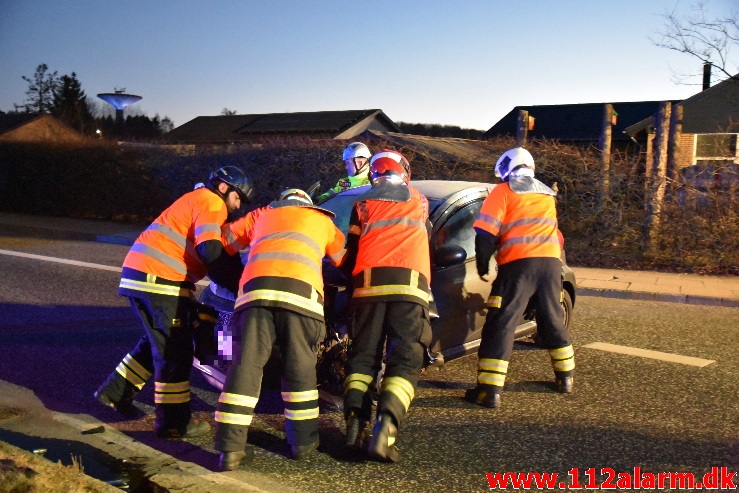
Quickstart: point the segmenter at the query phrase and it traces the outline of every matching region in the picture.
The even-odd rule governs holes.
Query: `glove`
[[[476,256],[476,263],[477,271],[479,276],[482,280],[487,281],[485,277],[489,272],[489,257],[486,262],[486,260],[482,259],[481,256]]]
[[[496,248],[497,239],[495,236],[485,233],[478,233],[475,238],[476,265],[478,274],[482,280],[487,281],[489,280],[485,276],[489,274],[489,268],[490,260]]]

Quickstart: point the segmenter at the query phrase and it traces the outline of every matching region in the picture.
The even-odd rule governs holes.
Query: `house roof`
[[[59,119],[50,114],[38,113],[11,113],[0,115],[0,140],[7,142],[66,142],[87,140],[86,136]]]
[[[577,104],[517,106],[507,114],[485,133],[483,138],[490,138],[494,136],[505,135],[515,136],[519,110],[526,110],[535,120],[534,129],[528,132],[529,138],[543,138],[567,141],[598,141],[603,130],[603,108],[606,103],[584,103]],[[612,102],[614,110],[618,115],[617,123],[612,130],[612,140],[630,140],[629,136],[623,134],[623,130],[633,124],[656,112],[661,101],[644,101],[642,102]]]
[[[211,143],[240,141],[256,135],[275,134],[328,134],[336,136],[365,120],[376,118],[381,120],[383,124],[400,132],[400,128],[379,109],[361,110],[283,113],[238,115],[204,116],[198,117],[174,129],[163,136],[162,140],[169,142]]]
[[[0,114],[0,135],[22,126],[30,122],[43,116],[42,114],[36,113],[12,113],[8,114]]]
[[[735,91],[737,94],[728,98],[724,103],[733,104],[736,110],[739,105],[736,98],[739,98],[739,73],[733,77],[725,80],[695,94],[687,99],[680,101],[672,101],[673,105],[678,103],[686,110],[700,105],[707,100],[719,96],[725,92]],[[657,112],[656,110],[646,117],[623,129],[625,135],[633,136],[640,132],[648,129],[654,126],[655,115]],[[699,133],[700,131],[711,132],[716,130],[712,128],[692,128],[683,128],[683,132]],[[705,124],[706,118],[702,118],[698,125]]]

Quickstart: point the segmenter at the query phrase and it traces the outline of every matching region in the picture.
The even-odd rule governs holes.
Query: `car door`
[[[487,282],[480,279],[476,270],[474,241],[475,233],[472,226],[478,215],[486,194],[478,191],[461,197],[451,203],[442,211],[437,211],[431,242],[433,264],[432,281],[431,286],[439,317],[432,321],[432,351],[442,353],[447,361],[473,351],[479,344],[481,329],[486,314],[485,303],[497,270],[492,259],[491,272]],[[463,262],[450,265],[441,265],[438,253],[450,245],[460,247],[466,252],[466,258]]]

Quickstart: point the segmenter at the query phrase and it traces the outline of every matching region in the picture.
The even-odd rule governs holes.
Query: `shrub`
[[[2,144],[0,148],[0,210],[42,215],[105,219],[147,224],[180,195],[190,190],[196,182],[205,181],[212,170],[224,165],[242,166],[256,183],[256,204],[263,204],[275,199],[283,189],[291,187],[306,188],[319,179],[324,191],[345,174],[341,156],[346,141],[272,138],[242,146],[183,152],[185,148],[149,147],[122,147],[103,145],[76,147]],[[560,227],[565,235],[569,261],[574,265],[652,269],[739,275],[739,220],[736,190],[728,188],[700,192],[675,183],[664,205],[658,251],[645,256],[641,242],[644,219],[645,188],[643,166],[636,156],[614,152],[611,162],[610,190],[608,196],[599,201],[598,186],[600,176],[598,151],[547,141],[536,141],[528,146],[536,160],[538,179],[559,189],[557,200]],[[493,169],[498,156],[515,143],[507,138],[474,142],[478,153],[455,157],[453,152],[442,153],[410,144],[402,146],[376,138],[367,144],[374,150],[389,148],[402,152],[411,162],[413,179],[451,179],[494,182]],[[698,194],[701,200],[685,200]]]

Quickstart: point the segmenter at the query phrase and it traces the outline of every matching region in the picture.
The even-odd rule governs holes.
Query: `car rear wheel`
[[[572,320],[573,310],[573,305],[571,296],[569,292],[565,289],[563,293],[561,304],[563,311],[564,323],[564,327],[568,330]],[[535,343],[541,347],[545,347],[544,346],[540,337],[538,331],[531,335],[531,337]]]

